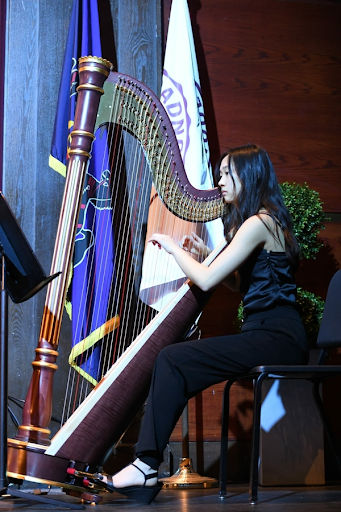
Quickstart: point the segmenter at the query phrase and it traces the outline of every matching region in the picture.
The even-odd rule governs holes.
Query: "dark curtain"
[[[0,5],[0,190],[2,190],[2,182],[3,160],[3,127],[4,105],[4,87],[5,53],[5,46],[6,24],[6,2],[1,0]]]

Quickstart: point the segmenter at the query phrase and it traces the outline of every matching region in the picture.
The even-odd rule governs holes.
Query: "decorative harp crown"
[[[223,210],[223,202],[219,189],[199,190],[192,186],[187,177],[183,164],[175,133],[167,114],[164,108],[155,94],[144,85],[131,77],[112,71],[104,85],[105,95],[101,98],[96,125],[96,129],[103,124],[111,122],[121,126],[139,140],[145,153],[156,190],[167,208],[178,217],[187,221],[200,222],[206,222],[222,216]]]

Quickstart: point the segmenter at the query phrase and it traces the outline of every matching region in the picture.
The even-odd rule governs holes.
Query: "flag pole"
[[[179,466],[176,472],[172,476],[159,479],[163,482],[163,486],[170,489],[193,488],[213,488],[218,487],[218,480],[210,477],[202,476],[194,471],[189,452],[189,424],[188,403],[184,409],[181,417],[182,429],[182,456],[179,460]],[[197,334],[196,338],[200,340],[201,332],[196,323],[194,329]],[[187,337],[187,339],[193,339],[193,327],[190,333]]]

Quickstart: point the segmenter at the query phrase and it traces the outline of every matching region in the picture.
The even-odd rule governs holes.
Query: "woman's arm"
[[[240,276],[238,271],[235,271],[225,278],[222,282],[222,284],[228,288],[233,291],[239,291],[240,289]]]
[[[212,289],[228,278],[226,284],[233,289],[238,289],[239,284],[236,279],[235,273],[257,247],[263,246],[270,234],[262,222],[256,215],[246,220],[240,228],[227,248],[208,266],[203,265],[195,260],[185,251],[176,244],[172,238],[167,235],[155,234],[150,239],[151,242],[164,248],[168,253],[172,254],[187,277],[200,288],[205,291]]]

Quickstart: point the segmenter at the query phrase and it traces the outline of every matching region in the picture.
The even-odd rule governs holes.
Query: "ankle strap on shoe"
[[[145,474],[145,472],[140,468],[132,462],[129,464],[132,465],[137,469],[144,475],[145,481],[144,483],[146,483],[146,481],[152,478],[157,478],[159,472],[155,471],[154,472],[149,474]]]

